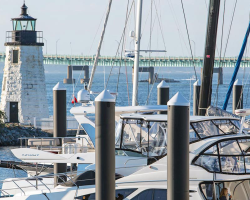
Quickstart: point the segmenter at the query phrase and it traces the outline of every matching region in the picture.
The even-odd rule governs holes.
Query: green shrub
[[[7,119],[6,115],[4,111],[0,110],[0,126],[1,128],[5,127],[5,120]]]

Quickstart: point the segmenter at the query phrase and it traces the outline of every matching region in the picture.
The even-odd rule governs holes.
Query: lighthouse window
[[[16,24],[16,29],[14,30],[22,30],[21,22],[19,21],[17,21]]]
[[[31,21],[32,29],[33,30],[35,31],[35,21]]]
[[[26,30],[32,30],[32,28],[31,21],[29,21],[27,22],[27,26]]]
[[[13,50],[12,59],[12,63],[18,63],[19,58],[19,54],[18,50]]]
[[[16,21],[13,21],[13,30],[15,30],[16,26]]]

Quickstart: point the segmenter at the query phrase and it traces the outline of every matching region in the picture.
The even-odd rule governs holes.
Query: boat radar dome
[[[88,103],[90,100],[90,95],[88,91],[84,89],[83,89],[79,91],[77,95],[77,101],[80,103]]]

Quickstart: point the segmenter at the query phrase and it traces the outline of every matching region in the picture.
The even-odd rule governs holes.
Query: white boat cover
[[[167,111],[167,105],[147,105],[145,106],[116,106],[115,109],[116,115],[118,115],[122,113],[126,113],[143,112],[161,111]],[[77,106],[79,107],[75,107],[71,108],[70,113],[74,115],[92,114],[96,113],[95,112],[95,106]]]

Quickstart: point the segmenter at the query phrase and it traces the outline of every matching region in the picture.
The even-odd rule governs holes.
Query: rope
[[[227,51],[227,46],[228,44],[231,31],[232,25],[234,18],[236,8],[237,2],[239,0],[236,0],[235,3],[232,16],[230,25],[229,30],[229,31],[226,44],[224,53],[224,57],[225,59],[226,49]]]
[[[127,71],[126,60],[125,62],[125,68],[126,82],[127,86],[128,100],[128,107],[130,105],[130,101],[129,92],[128,80]]]
[[[162,27],[160,19],[158,14],[158,10],[156,6],[155,2],[154,2],[156,13],[156,14],[158,21],[161,32],[162,37],[165,49],[166,51],[166,46],[163,33],[162,31]],[[156,78],[154,76],[154,80],[149,93],[147,99],[146,103],[147,102],[148,104],[148,101],[151,95],[153,89],[156,82]],[[158,75],[161,69],[161,67],[159,67],[157,73]],[[166,56],[166,55],[167,54],[163,55]]]
[[[173,16],[176,27],[177,28],[180,40],[181,48],[182,46],[181,40],[182,41],[183,41],[184,44],[186,48],[186,49],[188,53],[188,48],[185,41],[183,34],[182,34],[178,20],[176,16],[174,8],[172,4],[171,0],[168,0],[168,2],[171,12]],[[184,51],[183,54],[184,56]]]
[[[105,15],[105,12],[104,12],[99,24],[97,29],[93,40],[91,46],[89,50],[89,54],[88,52],[89,55],[91,51],[95,40],[98,32],[99,32],[100,27],[102,22]],[[80,81],[80,78],[82,74],[83,70],[82,69],[78,77],[77,81],[75,85],[75,90],[77,86]],[[70,100],[70,102],[68,104],[72,102]]]
[[[246,95],[246,102],[245,105],[247,105],[248,97],[249,96],[249,86],[248,87],[247,95]],[[248,78],[247,78],[246,84],[248,83]],[[250,15],[249,15],[249,21],[250,21]],[[248,76],[248,77],[250,77]],[[246,56],[247,56],[247,55]]]
[[[247,104],[249,93],[249,89],[250,87],[248,85],[248,89],[246,99],[246,106]],[[246,85],[248,81],[248,77],[246,83]],[[248,76],[249,78],[249,75]]]
[[[124,38],[123,36],[122,49],[121,47],[120,59],[120,63],[119,61],[120,65],[118,75],[117,81],[116,92],[118,95],[118,88],[119,84],[120,72],[121,67],[122,55],[124,49],[125,37]],[[125,24],[125,29],[126,27],[126,22],[128,19],[128,14],[129,4],[129,0],[128,0],[127,7],[126,15]],[[117,98],[117,94],[115,99],[116,101]],[[125,34],[123,35],[125,36]]]
[[[72,83],[73,91],[73,95],[74,105],[75,107],[75,102],[76,104],[75,99],[75,94],[74,81],[74,75],[73,71],[74,73],[72,62],[72,49],[71,42],[70,42],[71,56],[71,62],[70,60],[71,63],[72,73],[73,85]]]
[[[220,49],[219,64],[219,70],[220,70],[221,66],[221,62],[222,46],[223,41],[224,29],[224,24],[225,14],[225,10],[226,0],[224,0],[223,16],[222,27],[222,31],[221,40]],[[214,100],[216,99],[216,106],[217,108],[218,100],[218,93],[220,82],[220,71],[219,71],[218,76],[217,86],[216,93],[216,98]]]
[[[118,47],[116,53],[115,57],[116,59],[119,50],[122,39],[124,36],[126,28],[128,21],[129,20],[126,20],[125,27],[124,27],[122,35],[120,39]],[[105,90],[107,88],[111,74],[114,66],[114,62],[113,60],[112,64],[109,76],[108,77],[107,82],[105,86]],[[129,18],[131,12],[134,2],[134,0],[133,1],[129,12],[128,17]]]
[[[225,60],[225,57],[228,45],[231,32],[233,22],[236,9],[237,1],[239,0],[236,0],[234,6],[231,20],[229,29],[226,43],[223,57],[223,60]],[[216,106],[217,108],[218,96],[218,90],[219,86],[217,84],[216,96],[217,100],[216,102]],[[224,11],[225,13],[225,4],[224,5]],[[224,14],[223,15],[223,23],[224,21]],[[220,60],[221,62],[221,57]],[[223,2],[225,3],[225,1]],[[222,46],[221,47],[222,49]]]
[[[196,79],[197,82],[197,76],[195,66],[193,54],[192,50],[191,45],[189,34],[187,23],[185,13],[183,2],[183,0],[181,0],[182,7],[185,23],[186,29],[188,37],[190,52],[191,52],[192,60],[194,67],[194,71]]]
[[[153,15],[152,17],[153,13],[153,0],[151,0],[150,15],[150,29],[149,44],[149,50],[153,50],[152,49],[152,27],[153,29],[152,25],[152,21]],[[149,67],[151,67],[151,52],[149,51]],[[148,97],[149,95],[149,72],[148,74]],[[147,98],[146,102],[146,106],[148,103],[148,99],[150,98]]]
[[[157,16],[160,29],[161,33],[164,46],[165,50],[167,49],[166,46],[166,45],[163,33],[162,28],[162,26],[160,18],[158,14],[158,10],[156,6],[155,2],[154,0],[154,4],[156,12],[156,16]]]

